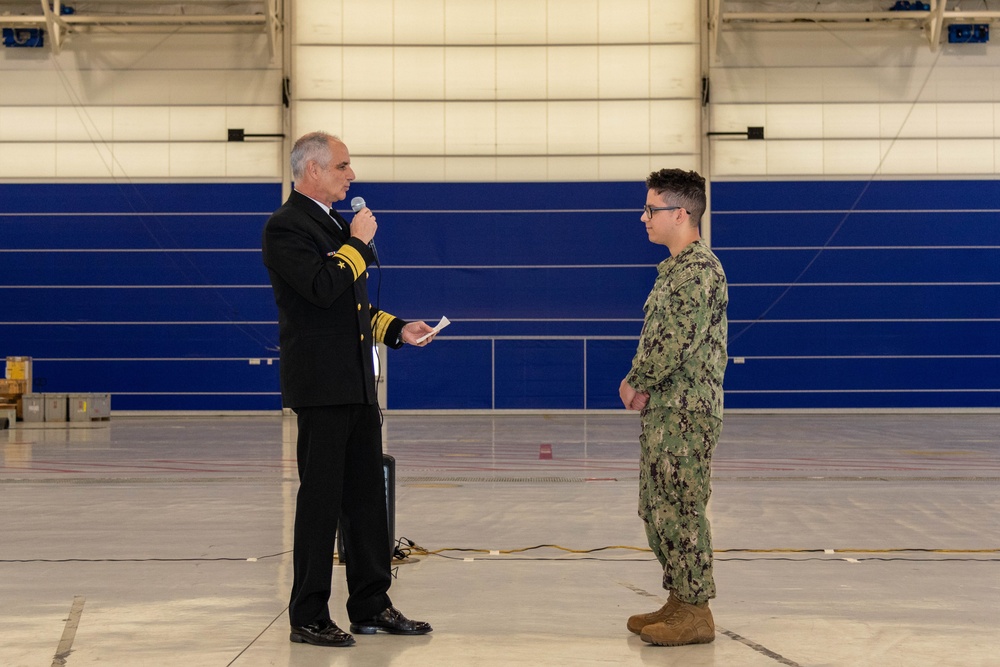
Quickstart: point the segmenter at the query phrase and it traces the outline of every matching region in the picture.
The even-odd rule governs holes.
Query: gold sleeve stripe
[[[345,260],[350,267],[355,279],[355,280],[364,272],[366,267],[364,259],[360,253],[353,247],[349,245],[343,245],[334,256],[335,258]]]
[[[373,318],[372,324],[373,334],[376,340],[385,343],[385,336],[389,327],[394,319],[394,317],[386,313],[379,311]]]

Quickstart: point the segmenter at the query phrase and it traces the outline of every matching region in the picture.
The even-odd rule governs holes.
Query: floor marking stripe
[[[230,667],[237,662],[250,647],[266,632],[288,611],[287,605],[262,631],[229,662],[225,667]]]
[[[788,667],[802,667],[798,663],[786,658],[775,652],[757,643],[729,630],[716,625],[716,631],[734,640],[745,645],[755,651],[774,660],[779,663]],[[642,596],[662,600],[662,598],[628,582],[621,581],[617,581],[617,583]]]
[[[615,583],[617,583],[642,596],[656,599],[662,602],[662,598],[630,583],[621,581]]]
[[[755,651],[772,659],[783,665],[790,667],[801,667],[798,663],[788,659],[775,652],[740,635],[716,625],[717,631],[747,646]]]
[[[71,652],[76,633],[82,613],[85,600],[84,596],[74,596],[69,615],[66,621],[63,632],[50,667],[63,667],[67,664],[66,660]]]

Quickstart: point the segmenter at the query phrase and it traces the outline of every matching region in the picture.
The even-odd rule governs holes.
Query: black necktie
[[[341,231],[346,231],[343,225],[339,219],[334,215],[333,209],[330,209],[329,214],[334,223],[336,228]]]

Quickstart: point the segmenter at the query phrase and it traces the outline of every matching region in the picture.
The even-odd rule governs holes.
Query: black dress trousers
[[[300,486],[297,496],[294,531],[294,574],[289,613],[291,626],[301,626],[330,618],[328,602],[330,596],[335,538],[339,521],[343,529],[348,589],[347,611],[351,622],[367,620],[392,605],[387,593],[391,583],[391,570],[385,485],[379,413],[376,405],[354,404],[296,408],[298,427],[297,455]]]

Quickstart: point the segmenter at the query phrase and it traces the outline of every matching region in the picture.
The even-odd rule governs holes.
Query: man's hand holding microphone
[[[355,214],[350,226],[351,236],[357,238],[374,249],[373,239],[378,227],[374,214],[366,205],[365,200],[361,197],[354,197],[351,202],[351,207]]]
[[[378,227],[375,216],[367,206],[365,200],[361,197],[354,197],[351,201],[351,207],[355,214],[350,225],[351,236],[357,238],[367,244],[371,249],[378,265],[378,254],[373,240]],[[419,347],[425,346],[433,340],[436,334],[431,326],[422,321],[407,323],[401,330],[400,337],[404,343]]]

